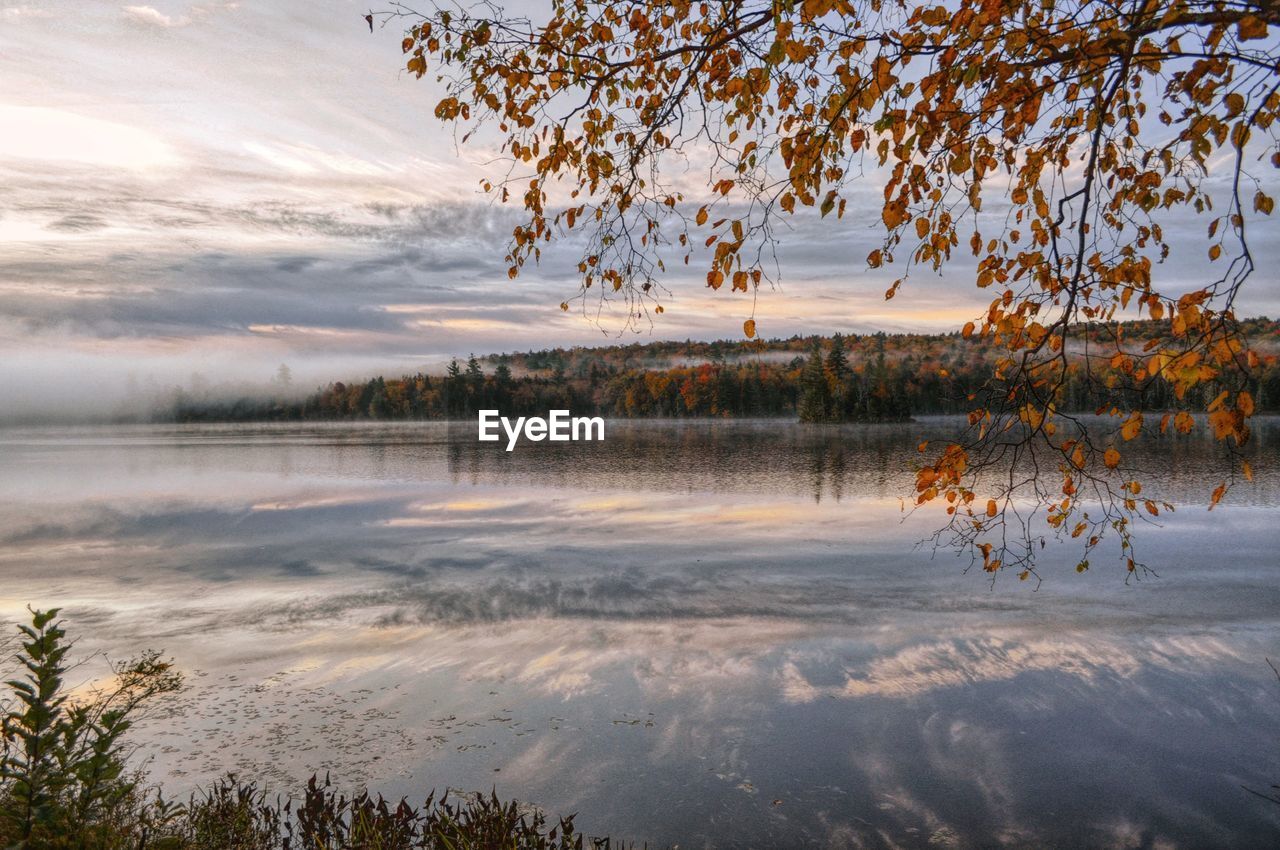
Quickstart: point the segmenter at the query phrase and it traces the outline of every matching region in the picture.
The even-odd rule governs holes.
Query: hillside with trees
[[[778,340],[654,342],[596,348],[551,349],[453,360],[442,373],[419,372],[398,377],[335,381],[303,397],[244,397],[228,401],[176,390],[157,415],[176,421],[243,420],[374,420],[471,418],[480,408],[496,408],[509,415],[528,415],[563,407],[576,413],[622,417],[780,417],[812,422],[900,422],[914,415],[967,413],[990,374],[999,348],[958,334],[876,334],[796,337]],[[1072,366],[1055,399],[1058,410],[1091,412],[1111,406],[1166,410],[1176,405],[1176,388],[1160,375],[1139,377],[1123,358],[1093,356],[1092,351],[1117,344],[1139,350],[1160,331],[1155,321],[1098,325],[1075,329],[1068,343]],[[1280,411],[1280,322],[1256,318],[1242,323],[1254,350],[1261,353],[1250,388],[1260,411]],[[1218,395],[1215,384],[1209,381],[1191,389],[1182,402],[1201,411]]]

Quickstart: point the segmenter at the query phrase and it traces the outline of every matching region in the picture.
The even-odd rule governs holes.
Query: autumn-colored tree
[[[405,24],[406,69],[419,77],[436,74],[447,89],[434,115],[458,126],[460,141],[499,147],[507,162],[482,183],[485,190],[524,206],[525,220],[513,232],[508,259],[511,278],[559,234],[583,230],[580,290],[624,305],[629,322],[662,313],[663,275],[670,261],[705,263],[708,287],[751,294],[781,271],[770,263],[779,216],[811,214],[841,221],[852,184],[871,180],[882,192],[883,243],[865,258],[868,266],[902,269],[885,298],[896,296],[918,266],[940,272],[962,253],[973,255],[960,272],[992,295],[989,308],[962,329],[1002,349],[983,391],[974,394],[967,430],[925,456],[914,501],[944,503],[952,542],[970,549],[990,573],[1014,565],[1026,579],[1046,533],[1069,535],[1083,544],[1080,570],[1104,534],[1115,532],[1129,572],[1140,570],[1131,535],[1135,519],[1166,507],[1146,497],[1122,446],[1145,430],[1188,432],[1200,427],[1183,402],[1190,392],[1213,388],[1207,427],[1235,454],[1248,439],[1254,400],[1242,387],[1256,360],[1239,335],[1232,305],[1254,266],[1247,237],[1275,205],[1259,174],[1280,164],[1275,121],[1280,102],[1280,3],[1269,0],[957,0],[941,6],[907,0],[760,0],[601,2],[555,0],[542,20],[511,16],[492,4],[420,10],[395,5],[382,19]],[[1203,216],[1207,254],[1221,273],[1189,293],[1162,290],[1157,269],[1170,250],[1161,220],[1182,208]],[[1136,398],[1155,383],[1172,387],[1172,410],[1104,405],[1105,387],[1092,387],[1105,424],[1064,413],[1060,402],[1064,385],[1098,361],[1110,363]],[[1161,324],[1140,346],[1116,331],[1102,341],[1071,333],[1081,322],[1104,323],[1141,313]],[[1236,475],[1252,473],[1236,456],[1210,498],[1216,505]],[[689,185],[690,161],[707,177]],[[1210,167],[1226,189],[1211,192]]]

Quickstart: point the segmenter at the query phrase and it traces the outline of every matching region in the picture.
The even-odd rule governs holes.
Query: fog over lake
[[[332,771],[336,783],[422,799],[429,789],[490,790],[578,818],[581,829],[659,845],[892,847],[1012,845],[1130,847],[1269,846],[1280,829],[1280,809],[1243,791],[1280,782],[1280,685],[1265,659],[1280,661],[1280,420],[1259,419],[1251,449],[1256,481],[1239,483],[1211,514],[1205,508],[1222,466],[1208,437],[1148,439],[1125,453],[1145,469],[1144,494],[1176,502],[1179,511],[1137,531],[1140,557],[1159,575],[1127,583],[1120,559],[1094,554],[1089,572],[1075,573],[1079,549],[1051,542],[1041,555],[1042,584],[987,576],[950,553],[916,545],[942,522],[940,509],[904,514],[920,440],[945,436],[955,420],[927,419],[905,425],[824,427],[775,422],[608,422],[604,443],[477,443],[474,424],[137,426],[0,430],[0,619],[19,621],[26,605],[61,606],[81,649],[120,656],[162,647],[188,675],[189,689],[140,728],[153,777],[184,791],[231,769],[267,777],[273,792],[295,789],[314,772]]]

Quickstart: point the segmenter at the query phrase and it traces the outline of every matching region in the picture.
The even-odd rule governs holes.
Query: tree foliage
[[[101,848],[125,846],[116,840],[113,824],[123,811],[142,819],[164,809],[162,802],[142,807],[137,779],[126,771],[126,733],[155,698],[180,689],[183,677],[158,652],[148,651],[128,661],[112,664],[108,682],[74,698],[65,683],[71,647],[55,608],[47,611],[32,610],[30,624],[19,624],[19,649],[14,658],[21,675],[5,683],[9,694],[0,697],[0,845],[21,848]]]
[[[1255,359],[1240,339],[1232,305],[1254,266],[1247,236],[1275,206],[1261,175],[1280,165],[1275,123],[1280,101],[1279,5],[1213,0],[961,0],[940,6],[904,0],[743,0],[611,3],[555,0],[545,20],[521,19],[488,4],[417,11],[395,6],[386,18],[405,21],[406,69],[419,77],[435,72],[447,89],[434,115],[458,126],[461,141],[500,148],[506,159],[483,184],[485,191],[523,206],[526,218],[513,232],[508,259],[512,278],[555,237],[581,230],[581,291],[623,303],[630,322],[663,312],[663,276],[669,262],[704,263],[707,287],[750,294],[779,273],[772,261],[780,216],[815,214],[839,223],[860,180],[876,186],[883,240],[865,263],[900,269],[885,298],[896,296],[917,268],[965,276],[992,296],[988,310],[963,327],[1005,350],[971,405],[968,429],[921,463],[916,500],[946,504],[952,543],[971,548],[990,572],[1018,563],[1025,578],[1046,531],[1081,528],[1086,550],[1115,530],[1129,571],[1138,570],[1130,538],[1141,485],[1125,463],[1123,444],[1148,428],[1199,428],[1183,408],[1153,422],[1140,407],[1112,410],[1114,425],[1101,431],[1061,412],[1058,396],[1082,357],[1111,362],[1138,391],[1158,378],[1173,384],[1178,399],[1207,381],[1223,386],[1205,425],[1233,449],[1247,441],[1254,400],[1243,386]],[[1203,247],[1219,274],[1191,291],[1163,290],[1156,271],[1170,251],[1164,217],[1179,210],[1201,215],[1208,236]],[[1072,325],[1140,314],[1167,321],[1166,332],[1138,347],[1119,334],[1090,350],[1070,351]],[[1218,503],[1237,471],[1248,478],[1248,468],[1232,463],[1211,501]],[[690,162],[706,180],[687,180]]]
[[[542,415],[555,408],[616,417],[800,417],[806,357],[815,344],[826,354],[822,366],[826,378],[825,401],[804,418],[825,422],[877,422],[906,420],[910,415],[964,414],[971,408],[971,396],[983,387],[1003,349],[983,340],[943,334],[877,334],[824,337],[803,336],[779,340],[659,341],[595,348],[551,349],[486,356],[493,373],[464,381],[461,370],[333,382],[306,396],[232,392],[213,387],[199,393],[178,389],[154,399],[154,421],[372,420],[473,418],[479,408],[496,408],[515,415]],[[1081,361],[1060,391],[1060,412],[1087,413],[1102,399],[1111,407],[1167,410],[1176,403],[1201,414],[1221,392],[1215,382],[1203,383],[1178,400],[1173,384],[1159,379],[1141,390],[1122,383],[1123,373],[1106,362]],[[1280,323],[1254,318],[1240,323],[1251,346],[1263,352],[1247,388],[1261,412],[1280,413]],[[1143,322],[1121,326],[1130,339],[1150,338],[1162,332],[1157,323]],[[1107,339],[1117,330],[1109,324],[1074,330],[1071,339]],[[1172,428],[1170,437],[1185,437]]]
[[[257,783],[227,776],[191,794],[186,804],[168,801],[158,788],[143,788],[144,774],[126,769],[130,752],[126,739],[131,726],[161,696],[180,689],[182,676],[156,652],[148,651],[127,662],[113,664],[111,681],[77,695],[65,684],[72,646],[56,610],[31,610],[31,624],[19,624],[15,662],[19,671],[0,698],[0,846],[10,850],[293,850],[298,847],[331,850],[506,848],[513,850],[581,850],[585,847],[620,846],[605,838],[589,838],[575,828],[573,815],[553,820],[537,809],[490,795],[470,795],[451,789],[445,794],[430,793],[421,807],[360,791],[349,796],[314,776],[296,798],[276,797],[273,802]],[[10,643],[0,634],[0,648]]]

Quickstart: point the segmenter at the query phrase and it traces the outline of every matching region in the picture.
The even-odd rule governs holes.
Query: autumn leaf
[[[1237,25],[1237,31],[1238,35],[1241,40],[1253,40],[1266,38],[1268,34],[1268,25],[1263,19],[1255,15],[1250,14],[1243,17]]]
[[[820,210],[820,215],[823,217],[827,216],[835,207],[836,199],[836,192],[833,190],[828,192],[821,205]]]
[[[1210,511],[1219,503],[1225,494],[1226,490],[1226,484],[1224,483],[1218,485],[1212,493],[1209,508]]]
[[[1141,413],[1134,411],[1129,417],[1123,425],[1121,429],[1121,435],[1125,441],[1134,439],[1141,431],[1143,423],[1143,417]]]
[[[466,127],[459,142],[483,153],[484,186],[522,211],[510,243],[508,267],[519,270],[571,230],[582,249],[578,283],[634,324],[673,243],[689,265],[700,250],[685,229],[691,214],[708,257],[706,283],[713,291],[750,291],[762,257],[776,257],[784,217],[816,213],[835,234],[850,198],[850,212],[879,231],[866,256],[869,269],[900,265],[885,298],[896,297],[911,274],[938,274],[944,292],[925,308],[950,313],[962,297],[945,289],[962,280],[979,289],[985,314],[961,326],[962,350],[928,353],[931,382],[946,379],[977,416],[930,461],[934,476],[916,490],[920,501],[944,500],[956,545],[972,548],[994,526],[974,502],[974,489],[1017,456],[1060,478],[1063,499],[1047,499],[1038,480],[1001,502],[1006,508],[1027,494],[1031,511],[1066,529],[1079,524],[1076,491],[1112,492],[1107,485],[1115,470],[1096,433],[1063,436],[1050,412],[1066,404],[1106,414],[1117,404],[1160,400],[1160,432],[1191,433],[1202,410],[1215,438],[1243,445],[1249,437],[1258,365],[1233,308],[1250,276],[1252,222],[1275,211],[1269,187],[1280,155],[1266,146],[1280,123],[1280,46],[1269,33],[1270,14],[1256,3],[1170,0],[1119,15],[1111,4],[962,0],[949,4],[854,4],[825,0],[756,4],[581,2],[551,4],[545,15],[529,19],[487,4],[410,12],[401,60],[413,76],[439,71],[437,119]],[[1206,221],[1197,246],[1222,268],[1186,290],[1173,262],[1169,222],[1200,214]],[[1124,552],[1137,504],[1133,488],[1104,502],[1094,528],[1114,531]],[[1142,434],[1144,410],[1135,406],[1117,431],[1124,442]],[[1235,176],[1248,177],[1223,209],[1213,190]],[[1042,412],[1039,427],[1017,427],[1029,405]],[[708,205],[720,200],[731,213],[712,223]],[[1138,312],[1151,320],[1136,329],[1121,323]],[[1232,389],[1205,412],[1201,399]]]

